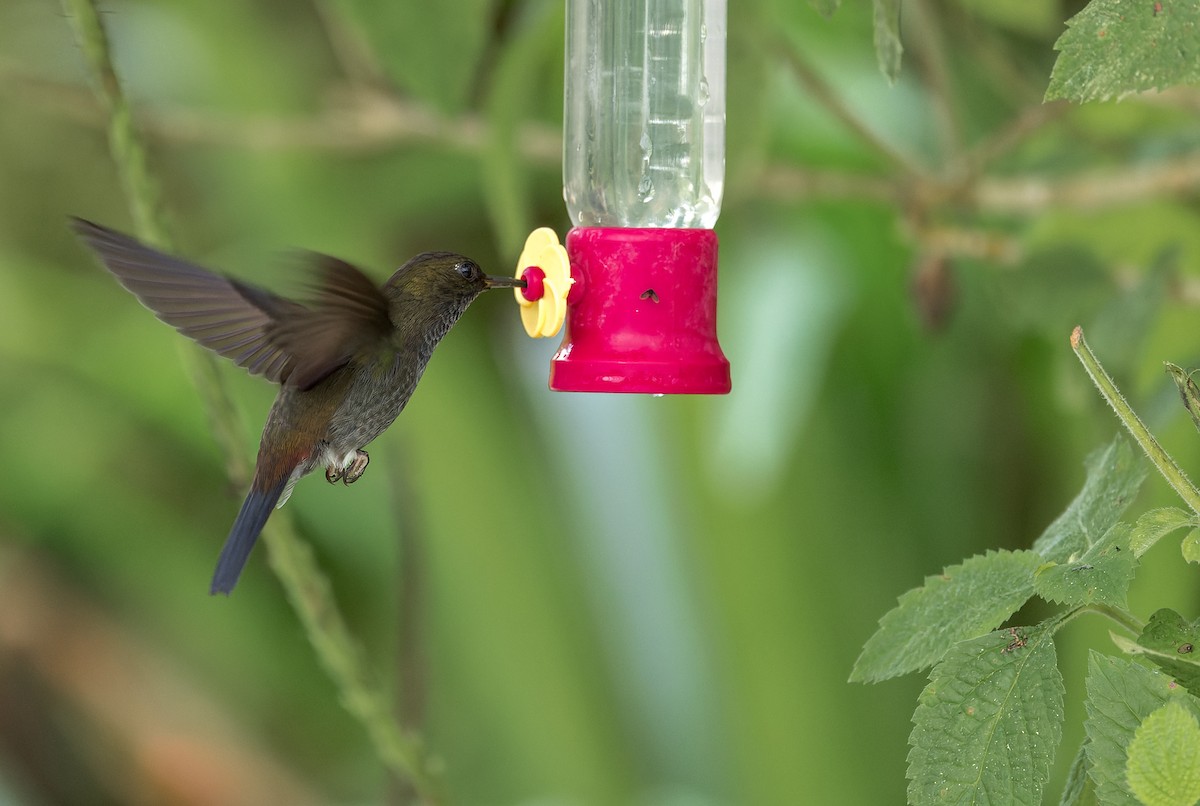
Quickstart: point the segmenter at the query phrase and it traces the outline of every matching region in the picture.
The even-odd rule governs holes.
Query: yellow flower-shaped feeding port
[[[574,282],[570,275],[570,266],[565,247],[560,244],[554,231],[549,228],[538,228],[528,236],[518,262],[515,277],[526,280],[526,288],[514,288],[514,295],[520,307],[522,322],[528,335],[535,338],[555,336],[562,327],[567,312],[567,297]]]

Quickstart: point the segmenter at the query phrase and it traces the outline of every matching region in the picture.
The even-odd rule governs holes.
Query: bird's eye
[[[470,261],[462,261],[455,266],[455,269],[459,275],[465,279],[471,279],[477,271],[476,265]]]

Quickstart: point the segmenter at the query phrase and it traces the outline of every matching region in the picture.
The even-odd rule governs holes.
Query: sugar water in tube
[[[564,92],[564,198],[575,226],[712,228],[718,217],[724,178],[726,8],[724,0],[639,0],[632,1],[568,0]]]

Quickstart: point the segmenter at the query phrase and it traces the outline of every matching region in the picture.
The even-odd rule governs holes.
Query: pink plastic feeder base
[[[567,236],[566,247],[575,284],[568,302],[565,337],[551,364],[550,389],[557,391],[664,394],[726,394],[731,390],[730,367],[719,345],[716,330],[717,274],[717,239],[713,230],[691,229],[603,228],[574,228]]]

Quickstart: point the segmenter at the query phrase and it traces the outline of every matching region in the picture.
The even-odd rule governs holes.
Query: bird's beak
[[[506,288],[510,288],[514,287],[525,288],[526,284],[525,280],[512,277],[508,277],[485,275],[484,280],[485,289]]]

